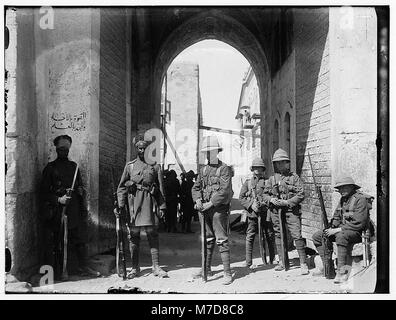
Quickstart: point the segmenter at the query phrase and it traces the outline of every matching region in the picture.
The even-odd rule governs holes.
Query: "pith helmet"
[[[351,177],[347,176],[342,176],[338,178],[337,177],[336,182],[334,188],[340,188],[342,186],[348,185],[352,185],[357,189],[362,188],[359,185],[355,184],[354,180]]]
[[[217,137],[218,136],[208,136],[204,138],[202,145],[201,152],[205,152],[214,150],[218,150],[219,152],[223,150],[222,146],[221,148]]]
[[[274,153],[273,157],[272,162],[281,161],[290,161],[290,159],[287,152],[284,150],[280,148],[274,152]]]
[[[251,164],[250,170],[252,170],[254,166],[255,167],[263,167],[264,169],[266,168],[264,162],[261,158],[257,157],[259,158],[255,158],[252,162],[252,166]]]

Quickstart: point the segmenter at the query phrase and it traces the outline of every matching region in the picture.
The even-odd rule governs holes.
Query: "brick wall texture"
[[[126,18],[123,9],[101,9],[100,38],[100,101],[99,106],[100,118],[99,141],[99,221],[100,225],[99,234],[102,248],[108,246],[106,240],[111,242],[113,239],[113,231],[110,227],[114,222],[114,217],[112,213],[112,186],[111,167],[113,167],[115,188],[117,186],[125,164],[126,154],[126,103],[125,99],[126,91],[126,50],[125,46],[126,40]]]
[[[331,186],[331,120],[330,107],[329,50],[328,33],[329,19],[327,7],[317,9],[296,9],[294,16],[294,43],[296,58],[296,87],[295,91],[296,111],[296,118],[297,172],[301,177],[304,183],[305,197],[302,207],[303,236],[310,240],[313,233],[321,228],[320,207],[317,195],[315,191],[307,154],[309,150],[313,161],[317,183],[321,185],[328,217],[332,215]]]

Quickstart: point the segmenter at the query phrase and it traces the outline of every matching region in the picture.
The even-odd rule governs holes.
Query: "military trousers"
[[[300,215],[296,215],[291,212],[285,212],[281,213],[283,214],[284,223],[286,227],[289,231],[293,240],[299,240],[304,238],[302,238],[301,227],[301,217]],[[280,223],[279,219],[278,210],[277,209],[273,209],[272,211],[271,209],[271,220],[273,224],[274,229],[276,238],[280,239],[281,236],[280,231]]]
[[[134,226],[128,225],[128,236],[130,247],[131,256],[132,262],[132,267],[136,269],[139,265],[139,259],[140,239],[141,239],[140,235],[142,230],[145,231],[149,243],[153,266],[154,267],[159,265],[159,240],[158,227],[154,225],[148,226]]]
[[[200,221],[202,225],[202,214],[205,214],[207,246],[210,251],[215,243],[218,245],[220,252],[229,252],[229,245],[228,241],[229,229],[229,206],[228,205],[219,207],[213,207],[205,212],[200,214]]]
[[[339,245],[346,247],[353,245],[353,244],[361,242],[361,233],[356,231],[350,230],[343,230],[334,235],[330,236],[329,239],[331,242],[335,242],[338,246]],[[320,246],[322,245],[322,241],[323,231],[321,230],[316,232],[315,232],[312,237],[313,242],[315,246]]]
[[[259,227],[258,222],[258,218],[254,217],[248,217],[247,225],[246,238],[246,260],[247,264],[252,264],[252,256],[254,240]],[[275,235],[273,227],[272,222],[266,220],[264,214],[261,220],[261,227],[265,238],[267,242],[270,253],[270,259],[273,260],[274,252],[274,243]]]

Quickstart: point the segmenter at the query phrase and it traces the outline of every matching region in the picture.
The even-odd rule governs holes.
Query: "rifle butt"
[[[290,266],[288,254],[287,242],[287,238],[285,230],[285,226],[282,211],[282,209],[278,209],[278,213],[280,229],[281,239],[281,247],[283,264],[286,271],[289,270]]]

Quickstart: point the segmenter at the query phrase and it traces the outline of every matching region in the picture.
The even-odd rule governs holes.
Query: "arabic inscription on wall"
[[[78,133],[78,132],[82,132],[86,131],[87,117],[87,111],[82,111],[74,114],[67,112],[53,112],[50,117],[49,122],[51,133],[62,131],[70,131]]]

